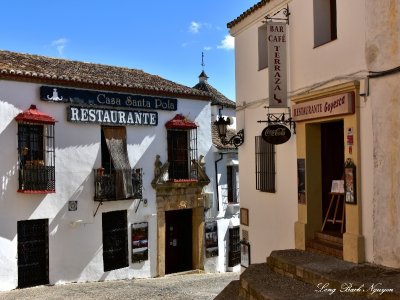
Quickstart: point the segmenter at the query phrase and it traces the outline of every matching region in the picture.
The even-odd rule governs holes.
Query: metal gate
[[[48,219],[39,219],[37,220],[18,221],[17,225],[18,243],[18,287],[21,288],[47,284],[49,283],[49,263],[48,232]]]

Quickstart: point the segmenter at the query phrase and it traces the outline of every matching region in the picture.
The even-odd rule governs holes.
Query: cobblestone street
[[[80,283],[50,286],[44,286],[22,289],[18,289],[8,292],[0,292],[0,299],[5,300],[40,300],[44,299],[59,300],[69,299],[84,300],[94,299],[98,300],[103,299],[111,299],[118,300],[122,299],[143,300],[169,299],[190,300],[190,299],[209,300],[214,299],[221,290],[233,280],[239,280],[239,273],[213,273],[209,274],[199,273],[194,274],[171,275],[160,278],[140,279],[114,281],[87,283]]]

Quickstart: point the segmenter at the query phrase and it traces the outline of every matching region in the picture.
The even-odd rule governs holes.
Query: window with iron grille
[[[241,259],[240,254],[240,226],[235,226],[237,227],[229,228],[229,252],[228,263],[228,267],[234,267],[234,266],[239,264]]]
[[[102,215],[103,244],[103,256],[104,272],[122,268],[129,266],[128,249],[128,239],[127,216],[127,210],[122,210],[120,211],[115,211],[104,213]]]
[[[238,203],[239,189],[238,167],[236,166],[227,166],[227,189],[228,203]]]
[[[255,141],[256,173],[256,189],[260,191],[265,192],[275,193],[275,148],[273,144],[268,143],[260,136],[256,136]]]
[[[197,180],[197,169],[196,165],[191,162],[197,159],[197,129],[167,129],[168,157],[169,167],[168,171],[170,180],[189,179]]]
[[[42,192],[46,193],[55,191],[55,156],[54,133],[54,124],[42,124],[26,122],[18,122],[18,147],[19,169],[19,192],[30,193]]]

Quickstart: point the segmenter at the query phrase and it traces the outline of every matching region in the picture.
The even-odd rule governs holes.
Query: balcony
[[[19,173],[19,187],[18,192],[23,193],[55,193],[55,166],[33,165],[26,165],[20,168]]]
[[[95,169],[94,172],[95,190],[94,201],[101,201],[99,202],[108,201],[125,200],[138,199],[142,199],[142,169],[132,169],[132,180],[133,194],[125,198],[121,198],[117,197],[117,181],[115,172],[108,174],[104,174],[100,169]]]

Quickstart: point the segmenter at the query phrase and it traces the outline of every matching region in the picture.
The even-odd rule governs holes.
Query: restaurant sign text
[[[90,107],[73,106],[69,106],[67,109],[67,120],[70,122],[81,123],[85,123],[117,125],[157,126],[158,122],[158,112],[120,110],[104,108]]]
[[[347,93],[319,99],[296,104],[292,106],[292,120],[297,121],[309,120],[318,118],[335,116],[339,115],[352,114],[354,113],[354,93]]]
[[[118,107],[138,109],[149,109],[173,111],[177,111],[177,98],[172,98],[151,96],[132,94],[113,93],[100,91],[85,90],[81,90],[47,86],[40,86],[40,99],[44,101],[67,103],[74,104],[97,105]]]

